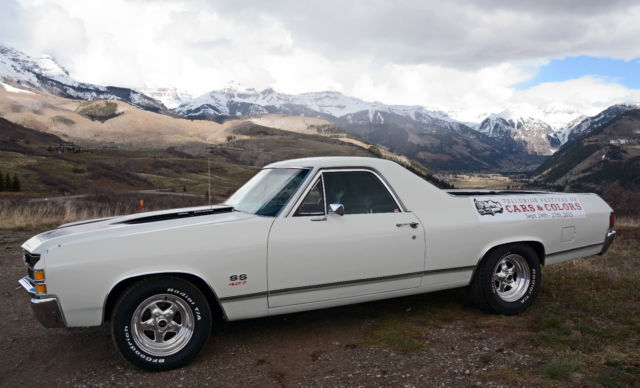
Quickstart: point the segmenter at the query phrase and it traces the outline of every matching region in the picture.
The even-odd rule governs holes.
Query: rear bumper
[[[607,234],[604,242],[603,247],[599,255],[604,255],[608,250],[612,244],[614,240],[616,235],[616,231],[614,230],[609,230]]]
[[[47,328],[57,328],[66,327],[64,316],[62,312],[57,298],[52,296],[42,295],[44,296],[36,296],[35,288],[27,276],[18,281],[32,297],[31,300],[31,305],[34,315],[43,326]]]

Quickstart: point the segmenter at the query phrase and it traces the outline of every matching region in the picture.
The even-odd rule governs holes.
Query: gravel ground
[[[0,386],[12,387],[17,386],[151,386],[170,385],[176,387],[205,386],[223,387],[246,386],[292,387],[297,386],[391,386],[408,387],[439,386],[509,386],[508,378],[495,382],[487,381],[486,374],[494,369],[517,371],[539,365],[540,361],[533,358],[530,344],[517,335],[475,327],[469,320],[460,319],[428,330],[423,336],[428,339],[428,346],[420,352],[404,354],[386,348],[367,344],[367,334],[376,322],[377,312],[395,301],[385,301],[269,318],[216,324],[214,334],[198,357],[189,365],[180,369],[161,373],[146,372],[133,367],[119,355],[112,343],[108,327],[64,329],[45,329],[32,317],[28,296],[16,281],[26,273],[19,246],[33,233],[12,231],[0,231],[0,292],[8,321],[0,335]],[[453,298],[459,296],[461,292],[449,292]]]

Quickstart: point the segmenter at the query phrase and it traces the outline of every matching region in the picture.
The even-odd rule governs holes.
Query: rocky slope
[[[528,153],[540,155],[551,155],[555,150],[550,140],[554,133],[553,128],[548,124],[540,120],[530,117],[525,118],[509,119],[495,115],[491,115],[480,123],[475,129],[491,138],[498,139],[509,137],[521,144]]]

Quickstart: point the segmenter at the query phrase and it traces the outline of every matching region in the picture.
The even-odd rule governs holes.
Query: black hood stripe
[[[223,207],[211,208],[199,210],[185,211],[174,213],[170,213],[148,216],[139,217],[118,222],[115,224],[139,224],[186,218],[232,212],[234,207]]]

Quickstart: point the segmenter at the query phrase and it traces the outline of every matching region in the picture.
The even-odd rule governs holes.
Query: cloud
[[[488,1],[467,1],[461,0],[443,1],[352,1],[328,0],[321,2],[309,2],[292,0],[275,2],[254,1],[240,2],[234,1],[215,2],[215,9],[229,18],[239,20],[248,15],[267,15],[280,21],[299,45],[317,50],[334,59],[344,59],[366,56],[380,61],[401,64],[431,63],[460,68],[481,68],[506,61],[547,59],[582,54],[630,59],[640,56],[640,48],[637,37],[640,33],[640,5],[635,1]]]
[[[10,0],[3,0],[0,4],[0,42],[10,45],[33,55],[45,53],[52,55],[62,62],[69,62],[86,48],[87,44],[85,27],[81,19],[70,16],[63,7],[47,2],[36,6],[32,5],[23,5],[16,1]]]
[[[320,2],[289,0],[277,1],[134,0],[86,1],[64,0],[3,0],[0,4],[0,41],[29,53],[51,53],[81,81],[138,88],[146,86],[173,86],[198,94],[222,87],[232,80],[257,88],[272,87],[281,92],[294,93],[322,90],[335,90],[364,99],[394,104],[417,104],[454,112],[463,120],[475,121],[484,114],[543,106],[562,107],[567,111],[592,111],[626,99],[639,101],[637,92],[611,81],[594,77],[540,85],[522,91],[515,87],[534,77],[539,68],[551,60],[580,55],[632,59],[640,58],[640,4],[635,1],[556,0],[522,1],[491,0],[465,1],[349,1],[327,0]]]

